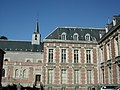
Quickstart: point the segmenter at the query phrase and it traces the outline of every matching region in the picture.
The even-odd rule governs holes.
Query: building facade
[[[100,83],[103,84],[112,85],[116,85],[120,86],[120,15],[118,16],[113,16],[113,20],[112,23],[108,24],[106,28],[108,32],[107,32],[101,40],[99,40],[99,50],[100,54],[99,52],[100,56],[100,79],[101,77],[100,81],[101,79]]]
[[[64,27],[62,28],[58,28],[45,38],[44,43],[44,55],[45,73],[44,71],[45,77],[45,81],[46,89],[50,90],[54,89],[63,90],[86,90],[89,88],[97,89],[97,86],[99,82],[99,78],[98,57],[98,51],[99,47],[98,42],[105,32],[106,32],[104,28],[84,28],[68,27]]]
[[[0,48],[4,50],[6,52],[4,60],[3,71],[2,84],[5,85],[17,83],[23,84],[21,85],[26,86],[32,86],[34,85],[39,87],[41,82],[44,86],[45,90],[98,90],[99,87],[108,85],[109,86],[114,86],[119,87],[120,85],[120,15],[116,16],[113,16],[113,21],[109,24],[107,24],[106,28],[91,28],[69,27],[59,27],[57,28],[48,35],[43,41],[43,44],[41,41],[41,34],[39,33],[38,20],[37,22],[35,31],[32,36],[32,41],[22,41],[0,40]]]
[[[43,72],[42,71],[43,55],[43,43],[41,41],[41,34],[39,32],[38,22],[37,20],[35,30],[32,35],[32,39],[31,41],[15,40],[7,40],[7,38],[1,38],[0,41],[0,48],[6,52],[5,56],[4,57],[4,61],[2,77],[2,85],[5,86],[9,85],[10,84],[15,84],[19,83],[23,86],[28,86],[32,87],[33,85],[40,86],[41,77]]]

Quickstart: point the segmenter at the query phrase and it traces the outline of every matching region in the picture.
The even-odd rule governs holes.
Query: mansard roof
[[[73,36],[76,32],[78,35],[78,41],[85,41],[85,37],[87,33],[88,34],[90,35],[90,41],[94,41],[94,40],[98,41],[101,37],[102,36],[104,35],[106,31],[105,32],[105,28],[88,28],[74,27],[59,27],[57,28],[46,37],[45,40],[52,39],[61,40],[61,37],[62,33],[66,33],[66,40],[74,40],[73,37]]]
[[[13,40],[0,40],[0,48],[5,51],[19,51],[32,52],[43,52],[43,43],[42,43],[39,45],[33,45],[32,46],[31,41],[22,41],[18,40],[20,41],[15,40],[17,41]]]

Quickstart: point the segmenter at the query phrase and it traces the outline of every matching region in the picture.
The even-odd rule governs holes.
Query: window
[[[37,35],[35,35],[35,40],[37,40]]]
[[[67,73],[66,69],[62,69],[61,74],[61,82],[62,84],[66,84],[67,78]]]
[[[91,79],[92,81],[91,76],[91,70],[87,70],[87,83],[90,84],[91,84]]]
[[[101,59],[100,57],[102,63],[103,61],[104,63],[104,59],[103,48],[100,48],[100,55]]]
[[[118,65],[118,83],[120,83],[120,65]]]
[[[102,84],[104,84],[104,69],[102,69]]]
[[[73,36],[73,40],[78,40],[78,34],[76,32]]]
[[[87,63],[91,63],[91,50],[86,50],[86,59]]]
[[[74,63],[78,63],[78,58],[79,60],[78,56],[79,58],[78,54],[78,50],[76,48],[74,51]]]
[[[52,84],[53,82],[53,71],[54,70],[50,69],[48,71],[48,84]]]
[[[118,56],[118,38],[115,38],[114,41],[115,52],[115,56]]]
[[[66,63],[66,49],[62,49],[61,52],[61,61],[62,63]]]
[[[108,67],[108,76],[109,84],[113,83],[112,82],[112,74],[111,67]]]
[[[5,69],[2,69],[2,77],[5,77]]]
[[[75,84],[79,84],[79,70],[74,70],[74,82]]]
[[[66,40],[66,33],[64,31],[61,35],[61,40]]]
[[[48,60],[49,63],[53,63],[53,49],[49,49]]]
[[[86,34],[85,36],[85,40],[88,41],[90,41],[90,34]]]
[[[17,68],[15,71],[15,78],[18,78],[19,76],[19,70]]]
[[[111,58],[110,53],[111,53],[110,50],[110,44],[108,44],[110,43],[106,44],[106,47],[107,51],[106,49],[107,56],[107,60],[110,60],[110,56]]]
[[[27,78],[27,72],[24,68],[23,73],[23,78]]]

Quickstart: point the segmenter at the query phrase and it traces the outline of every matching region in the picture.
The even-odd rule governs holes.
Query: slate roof
[[[91,42],[94,38],[95,41],[95,38],[97,42],[100,38],[100,34],[103,36],[104,35],[106,31],[105,32],[105,28],[86,28],[72,27],[59,27],[57,28],[46,37],[45,39],[52,39],[61,40],[61,35],[64,31],[66,34],[66,40],[73,40],[73,36],[76,32],[77,33],[79,37],[78,36],[78,40],[85,41],[85,36],[86,34],[90,34],[90,40]]]
[[[32,46],[31,41],[17,41],[13,40],[15,41],[11,40],[0,40],[0,48],[5,51],[19,51],[32,52],[43,52],[43,43],[42,43],[39,45],[33,45]]]

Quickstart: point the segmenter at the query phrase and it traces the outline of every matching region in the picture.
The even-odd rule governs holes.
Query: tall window
[[[118,38],[115,38],[114,41],[115,52],[115,56],[118,56]]]
[[[106,44],[106,47],[107,51],[106,49],[107,53],[107,60],[110,60],[110,56],[111,58],[110,53],[111,53],[110,50],[110,44]]]
[[[120,83],[120,64],[118,67],[118,83]]]
[[[61,35],[61,40],[66,40],[66,33],[64,31]]]
[[[113,83],[112,82],[112,74],[111,67],[109,67],[108,70],[108,76],[109,84]]]
[[[19,76],[19,70],[17,68],[15,71],[15,78],[18,78]]]
[[[5,69],[2,69],[2,77],[5,77]]]
[[[53,82],[53,69],[49,69],[48,72],[48,84],[52,84]]]
[[[27,72],[24,68],[23,73],[23,78],[27,78]]]
[[[79,84],[79,76],[80,78],[79,74],[79,70],[74,70],[74,82],[75,84]]]
[[[73,40],[78,40],[78,34],[76,32],[73,36]]]
[[[104,59],[103,48],[100,48],[100,56],[101,62],[104,62]]]
[[[67,73],[66,69],[62,69],[61,72],[61,82],[62,84],[66,84],[67,78]]]
[[[102,84],[104,84],[104,69],[102,69]]]
[[[85,36],[85,40],[88,41],[90,41],[90,34],[87,33]]]
[[[62,63],[66,63],[66,49],[61,49],[61,61]]]
[[[53,63],[53,49],[49,49],[48,60],[49,63]]]
[[[91,63],[91,50],[86,50],[86,61],[87,63]]]
[[[74,51],[74,63],[78,63],[78,58],[79,60],[78,56],[79,58],[78,54],[78,50],[76,48]]]
[[[90,84],[91,84],[92,77],[91,76],[91,70],[87,70],[87,83]]]

